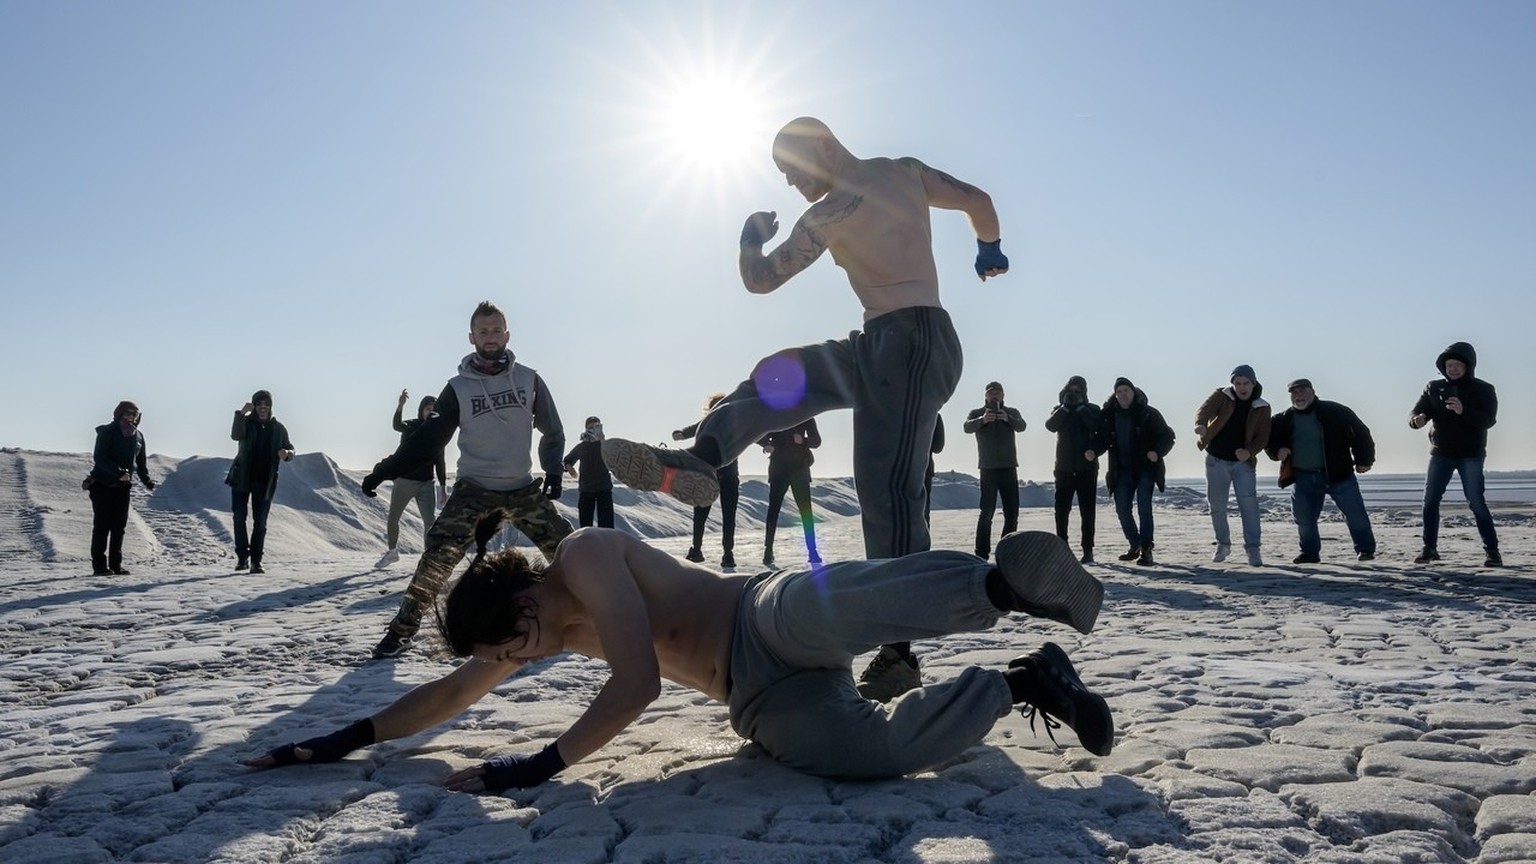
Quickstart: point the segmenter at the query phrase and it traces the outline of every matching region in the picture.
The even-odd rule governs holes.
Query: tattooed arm
[[[962,211],[967,215],[979,240],[990,242],[998,240],[1000,235],[1000,222],[992,200],[987,193],[944,172],[933,168],[914,158],[909,157],[898,160],[901,164],[917,169],[925,188],[930,206],[942,209]]]
[[[739,260],[740,275],[747,290],[756,294],[764,294],[775,290],[815,261],[827,247],[826,234],[819,228],[814,207],[802,216],[786,239],[772,253],[765,255],[761,244],[744,241],[740,247]],[[760,235],[765,242],[773,236],[778,223],[774,223]],[[767,222],[771,222],[771,214],[755,214],[749,221],[768,215]]]

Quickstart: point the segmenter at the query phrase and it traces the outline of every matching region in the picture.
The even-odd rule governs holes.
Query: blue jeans
[[[1255,468],[1244,461],[1223,460],[1207,453],[1205,462],[1208,500],[1211,510],[1211,518],[1217,544],[1221,546],[1231,546],[1231,537],[1227,517],[1228,488],[1234,492],[1241,518],[1245,550],[1251,553],[1259,550],[1261,530],[1260,515],[1258,506]]]
[[[1124,535],[1132,547],[1152,547],[1154,540],[1154,526],[1152,506],[1152,495],[1155,485],[1155,477],[1150,469],[1139,472],[1123,468],[1117,475],[1114,490],[1114,499],[1116,510]],[[1137,528],[1137,518],[1132,517],[1132,502],[1134,496],[1141,528]]]
[[[1000,670],[969,666],[952,680],[923,686],[884,704],[865,699],[857,692],[851,668],[853,658],[882,644],[990,629],[1004,613],[989,601],[985,584],[992,566],[977,557],[951,550],[916,553],[896,559],[840,562],[803,571],[786,570],[753,578],[743,591],[732,645],[728,702],[732,727],[786,765],[818,776],[861,779],[891,777],[922,770],[949,760],[976,744],[1012,709],[1012,695]]]
[[[1439,525],[1439,506],[1453,472],[1460,474],[1463,493],[1473,514],[1477,528],[1486,550],[1497,551],[1498,541],[1491,513],[1485,500],[1484,457],[1451,458],[1431,455],[1427,471],[1425,495],[1423,507],[1423,542],[1426,547],[1437,548]]]
[[[1357,479],[1352,475],[1334,483],[1329,483],[1325,471],[1297,471],[1292,506],[1294,519],[1298,527],[1301,554],[1317,556],[1321,552],[1321,540],[1318,528],[1318,521],[1323,507],[1325,494],[1331,498],[1344,516],[1356,552],[1375,555],[1376,543]]]

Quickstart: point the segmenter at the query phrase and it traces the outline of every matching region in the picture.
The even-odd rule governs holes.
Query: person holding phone
[[[1497,399],[1495,386],[1475,376],[1478,354],[1469,342],[1456,342],[1447,347],[1435,361],[1442,377],[1427,383],[1409,417],[1409,427],[1416,430],[1430,425],[1431,454],[1427,470],[1423,512],[1423,548],[1413,563],[1426,564],[1441,560],[1438,551],[1439,505],[1453,473],[1460,474],[1463,491],[1485,548],[1485,567],[1503,566],[1496,530],[1484,494],[1484,469],[1488,430],[1496,423]]]

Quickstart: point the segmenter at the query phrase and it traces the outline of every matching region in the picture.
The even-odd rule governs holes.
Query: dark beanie
[[[122,400],[115,408],[113,412],[113,420],[121,420],[124,415],[128,413],[139,413],[139,408],[134,402],[127,400]]]
[[[254,404],[265,402],[270,405],[273,401],[270,391],[261,389],[254,392],[250,401]]]
[[[1117,378],[1113,387],[1117,388],[1123,385],[1135,389],[1135,385],[1127,378],[1122,376]]]
[[[985,390],[1004,390],[1003,386],[997,381],[993,381],[986,384]]]
[[[1252,367],[1247,364],[1240,364],[1234,368],[1229,378],[1229,382],[1238,377],[1245,377],[1256,383],[1259,382]]]
[[[1087,384],[1086,379],[1082,376],[1074,375],[1067,380],[1066,388],[1076,388],[1087,392]]]

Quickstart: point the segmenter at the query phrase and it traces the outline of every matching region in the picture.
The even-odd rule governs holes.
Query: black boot
[[[1140,555],[1140,546],[1133,545],[1129,547],[1127,552],[1118,556],[1118,560],[1123,561],[1132,561],[1137,559]]]

